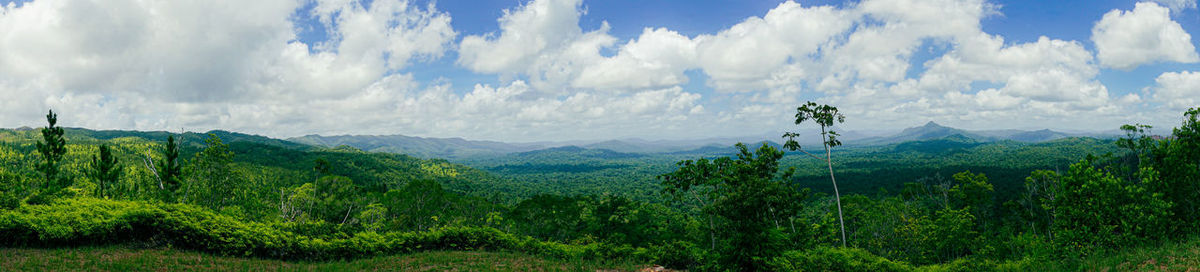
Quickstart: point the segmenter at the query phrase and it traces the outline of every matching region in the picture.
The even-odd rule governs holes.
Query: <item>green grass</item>
[[[1073,258],[1027,262],[1016,265],[1017,269],[1012,270],[1037,271],[1190,271],[1200,271],[1200,237],[1193,237],[1176,241],[1169,241],[1162,244],[1128,248],[1094,254],[1078,258]]]
[[[1079,270],[1099,271],[1200,271],[1200,239],[1194,238],[1181,242],[1167,242],[1160,246],[1138,247],[1105,254],[1098,254],[1080,259],[1078,265]]]
[[[134,249],[123,247],[112,246],[108,247],[90,247],[43,249],[17,248],[0,248],[0,270],[11,271],[209,271],[426,271],[634,271],[648,266],[629,263],[607,263],[600,261],[568,260],[549,259],[521,253],[501,252],[433,251],[401,255],[383,256],[345,261],[295,262],[266,259],[227,257],[174,249]]]

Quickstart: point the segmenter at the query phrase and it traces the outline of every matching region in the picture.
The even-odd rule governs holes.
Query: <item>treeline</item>
[[[707,269],[753,271],[814,267],[824,270],[864,271],[879,270],[911,270],[913,265],[933,265],[924,268],[978,270],[1008,269],[1025,270],[1039,262],[1054,262],[1136,246],[1149,246],[1176,238],[1195,237],[1200,231],[1200,127],[1197,122],[1198,108],[1186,111],[1181,125],[1167,138],[1156,138],[1147,134],[1147,125],[1125,125],[1126,137],[1115,142],[1127,151],[1118,154],[1088,155],[1064,169],[1030,171],[1015,194],[999,196],[992,180],[986,175],[967,170],[949,176],[933,175],[907,183],[896,193],[833,195],[814,192],[794,181],[795,169],[782,169],[779,164],[784,152],[765,144],[753,151],[743,144],[735,157],[680,161],[678,170],[661,176],[667,193],[698,206],[692,217],[705,223],[701,227],[707,234],[693,239],[711,241],[697,244],[712,261]],[[835,167],[826,152],[807,155],[831,168]],[[837,146],[835,134],[824,135],[826,150]],[[826,122],[837,116],[835,108],[824,110]],[[827,175],[826,183],[838,184]],[[784,145],[799,151],[799,145]]]

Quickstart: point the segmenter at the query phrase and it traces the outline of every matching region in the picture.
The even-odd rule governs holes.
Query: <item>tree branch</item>
[[[826,159],[819,157],[806,151],[802,149],[796,149],[796,150],[808,155],[811,157],[818,159],[822,161],[828,162]]]

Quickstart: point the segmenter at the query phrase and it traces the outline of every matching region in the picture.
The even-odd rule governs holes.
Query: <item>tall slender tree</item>
[[[37,150],[41,155],[43,160],[37,167],[45,179],[42,189],[50,193],[56,192],[67,186],[66,179],[60,176],[58,165],[66,154],[66,142],[63,136],[65,132],[63,128],[57,126],[57,116],[51,109],[46,116],[49,125],[41,130],[43,140],[36,143]]]
[[[179,148],[173,135],[169,135],[167,141],[164,152],[164,160],[159,164],[158,168],[160,168],[159,173],[160,177],[161,187],[168,192],[173,192],[177,191],[180,185],[180,178],[182,174],[182,168],[179,157]]]
[[[93,180],[97,183],[96,196],[101,197],[111,197],[113,188],[119,177],[121,171],[116,157],[112,155],[110,148],[106,145],[99,146],[99,155],[93,155],[91,164],[92,168],[90,174]]]
[[[782,136],[787,139],[784,147],[789,150],[802,152],[812,157],[826,162],[828,167],[835,194],[835,199],[837,202],[839,221],[842,237],[842,246],[846,247],[846,235],[841,202],[839,193],[832,165],[831,154],[832,147],[841,146],[841,141],[837,138],[841,135],[831,129],[835,122],[843,124],[845,117],[839,112],[838,108],[828,105],[820,105],[810,101],[797,108],[794,124],[800,125],[808,121],[811,121],[820,127],[820,134],[825,154],[823,158],[805,151],[795,139],[802,135],[796,132],[787,132]]]

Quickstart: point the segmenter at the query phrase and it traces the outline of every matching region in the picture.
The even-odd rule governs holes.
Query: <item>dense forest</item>
[[[329,148],[230,132],[184,133],[85,130],[61,128],[53,111],[47,114],[45,128],[0,130],[0,247],[67,247],[105,245],[179,248],[231,256],[316,261],[446,249],[517,252],[562,259],[644,263],[697,271],[889,271],[1076,270],[1085,258],[1124,250],[1195,240],[1200,228],[1200,108],[1184,112],[1181,124],[1165,137],[1149,134],[1147,125],[1125,125],[1120,139],[1067,138],[1037,143],[1009,141],[982,142],[962,135],[876,146],[843,146],[833,126],[845,118],[833,107],[809,103],[798,109],[796,125],[822,128],[819,135],[788,133],[783,144],[768,142],[667,153],[626,153],[600,149],[565,147],[455,161],[422,159],[402,154],[367,152],[347,146]],[[800,146],[794,138],[820,137],[820,146]]]

